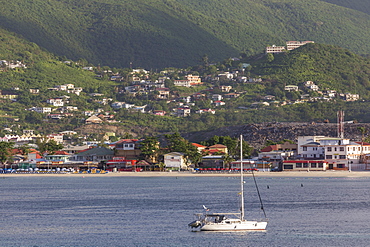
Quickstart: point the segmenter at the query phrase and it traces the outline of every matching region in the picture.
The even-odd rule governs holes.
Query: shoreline
[[[105,174],[83,173],[49,174],[35,173],[37,174],[24,173],[26,174],[16,173],[8,173],[0,174],[0,177],[67,177],[238,177],[241,175],[238,173],[204,173],[182,172],[117,172],[115,173],[111,172]],[[314,171],[310,172],[304,171],[266,172],[254,172],[255,177],[266,177],[271,178],[278,177],[324,177],[334,177],[365,178],[370,177],[370,172],[366,171],[331,171]],[[246,177],[252,177],[252,172],[242,174]]]

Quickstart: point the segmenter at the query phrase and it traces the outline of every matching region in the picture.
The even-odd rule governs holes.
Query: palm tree
[[[232,156],[231,156],[227,154],[226,154],[223,156],[224,168],[230,169],[230,163],[235,160],[234,159]]]

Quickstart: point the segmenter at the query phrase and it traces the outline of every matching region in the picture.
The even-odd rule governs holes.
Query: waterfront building
[[[172,152],[164,155],[164,162],[166,169],[170,170],[174,170],[187,169],[187,165],[184,158],[184,154],[179,152]]]

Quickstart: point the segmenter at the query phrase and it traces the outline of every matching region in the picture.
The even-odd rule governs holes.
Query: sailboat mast
[[[241,212],[240,219],[243,220],[244,220],[244,187],[243,170],[243,154],[242,145],[243,137],[244,136],[240,135],[240,165],[241,181]]]

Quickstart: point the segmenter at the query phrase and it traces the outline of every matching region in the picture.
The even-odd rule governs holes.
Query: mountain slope
[[[321,1],[344,7],[355,10],[363,12],[369,15],[370,13],[370,5],[368,0],[323,0]]]
[[[272,86],[284,91],[284,85],[300,85],[305,81],[313,81],[323,90],[327,89],[336,90],[341,93],[354,93],[359,94],[364,99],[370,99],[370,61],[345,49],[335,46],[315,43],[313,44],[308,44],[299,48],[286,53],[279,54],[275,54],[273,61],[269,61],[265,58],[253,63],[254,68],[253,73],[264,76],[274,82]]]
[[[19,34],[56,54],[66,56],[72,59],[84,58],[94,63],[116,67],[127,67],[131,61],[134,66],[157,68],[169,66],[181,67],[196,64],[205,53],[213,61],[218,61],[231,56],[237,56],[240,52],[255,53],[262,52],[265,46],[273,44],[283,44],[287,40],[314,40],[321,43],[336,44],[358,53],[370,53],[370,46],[367,41],[370,37],[370,16],[364,13],[321,1],[285,0],[281,1],[225,0],[216,1],[204,0],[138,0],[134,2],[125,0],[50,0],[46,2],[42,0],[27,1],[23,0],[4,1],[0,13],[0,26]]]

